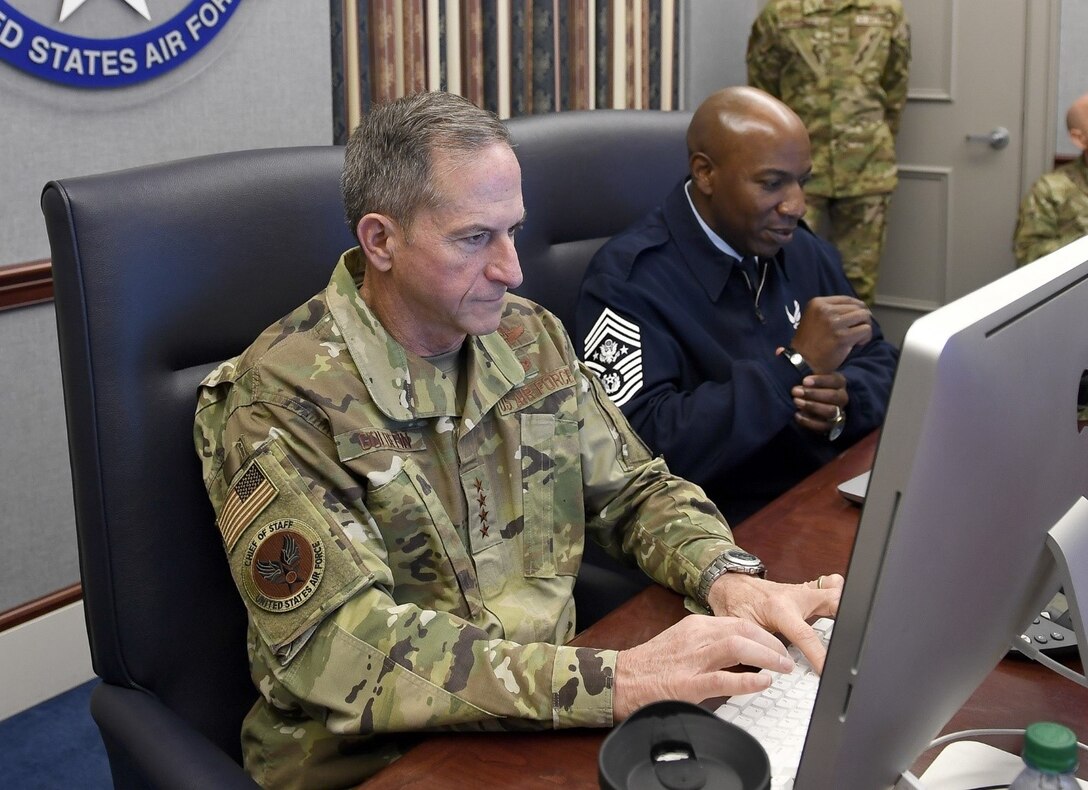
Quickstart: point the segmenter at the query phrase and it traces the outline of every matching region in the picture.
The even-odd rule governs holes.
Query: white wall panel
[[[907,308],[924,311],[932,310],[944,303],[948,265],[949,169],[931,168],[900,166],[899,182],[890,207],[887,252],[881,266],[880,284],[881,302],[883,306]]]

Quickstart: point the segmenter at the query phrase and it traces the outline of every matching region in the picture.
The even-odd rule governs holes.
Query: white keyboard
[[[772,790],[790,790],[793,785],[813,708],[819,677],[796,647],[790,646],[787,651],[796,663],[793,672],[786,674],[761,670],[774,678],[772,685],[761,692],[732,697],[715,711],[718,717],[737,725],[754,736],[766,750],[771,764]],[[827,618],[820,618],[813,625],[826,647],[835,621]]]

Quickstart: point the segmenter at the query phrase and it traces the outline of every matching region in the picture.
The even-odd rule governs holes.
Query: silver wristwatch
[[[812,369],[804,359],[801,354],[790,346],[783,347],[782,357],[794,367],[802,376],[806,376],[812,373]]]
[[[701,604],[709,610],[711,609],[708,599],[710,589],[714,582],[722,575],[726,573],[739,573],[763,577],[766,573],[766,568],[760,559],[754,555],[737,548],[731,548],[714,559],[701,575],[696,597]]]
[[[832,419],[828,435],[829,441],[834,441],[840,437],[844,429],[846,422],[846,416],[845,411],[839,407],[836,407],[836,413],[834,418]]]

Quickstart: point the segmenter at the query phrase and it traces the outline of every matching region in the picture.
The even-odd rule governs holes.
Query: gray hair
[[[479,108],[463,97],[444,92],[426,92],[407,96],[373,108],[352,133],[347,144],[341,186],[347,223],[353,235],[361,218],[368,213],[379,213],[390,217],[407,230],[419,210],[436,206],[440,198],[433,189],[432,154],[439,150],[466,158],[496,143],[512,145],[507,127],[494,114]]]

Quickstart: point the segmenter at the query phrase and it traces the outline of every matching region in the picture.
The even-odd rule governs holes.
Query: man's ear
[[[1076,147],[1082,151],[1088,150],[1088,134],[1083,130],[1079,128],[1074,128],[1069,131],[1069,135]]]
[[[374,212],[363,216],[359,221],[356,227],[356,236],[365,255],[370,265],[381,271],[387,271],[391,266],[397,238],[397,227],[391,218]]]
[[[696,189],[702,193],[707,195],[711,194],[712,190],[711,182],[714,169],[714,165],[708,156],[700,152],[696,152],[691,155],[689,161],[689,165],[692,181]]]

